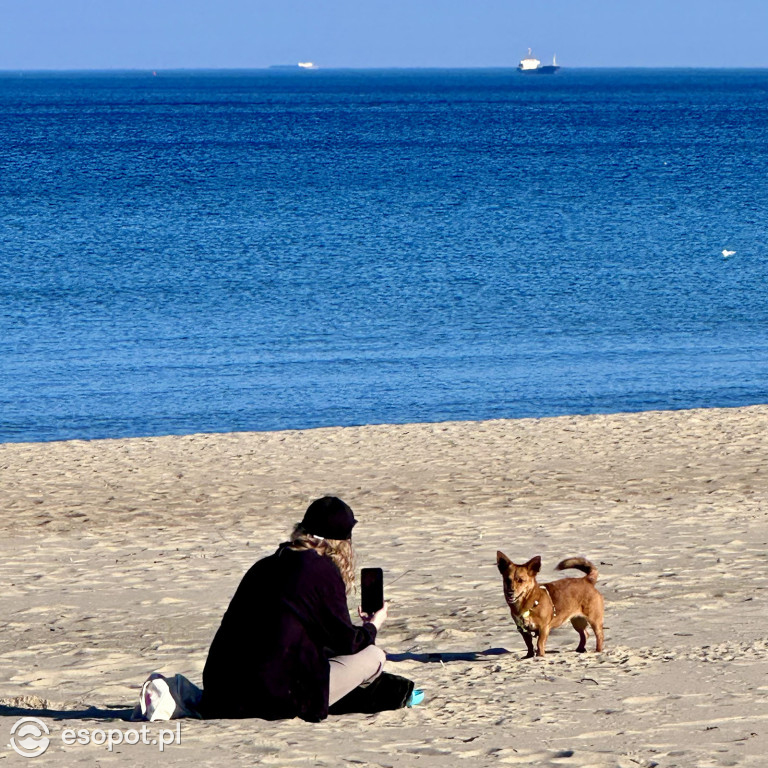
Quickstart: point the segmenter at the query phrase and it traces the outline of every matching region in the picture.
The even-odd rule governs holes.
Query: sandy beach
[[[0,757],[12,764],[28,763],[8,745],[12,726],[22,716],[39,717],[50,730],[50,746],[35,764],[458,766],[528,765],[612,768],[764,765],[768,746],[768,481],[768,406],[534,419],[0,445],[0,560],[3,630],[0,636]],[[384,567],[391,618],[379,635],[392,671],[411,677],[428,693],[423,707],[379,714],[332,717],[323,723],[179,720],[180,743],[120,745],[63,744],[63,729],[131,729],[141,725],[124,721],[148,672],[182,673],[198,684],[212,635],[244,571],[257,559],[273,551],[313,499],[328,492],[349,502],[360,521],[354,534],[360,566]],[[527,660],[504,601],[495,559],[498,548],[518,562],[542,555],[542,581],[559,577],[552,568],[564,557],[582,555],[597,563],[606,604],[606,650],[575,654],[577,635],[568,625],[552,633],[544,659]]]

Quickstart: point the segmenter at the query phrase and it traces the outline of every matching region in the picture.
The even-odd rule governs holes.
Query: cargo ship
[[[519,73],[528,74],[555,74],[560,68],[556,61],[556,56],[553,56],[553,60],[551,65],[542,65],[540,61],[534,57],[529,47],[527,56],[520,61],[517,69]]]
[[[312,62],[307,61],[303,61],[295,64],[281,64],[271,65],[269,69],[286,70],[300,69],[305,70],[313,70],[318,69],[318,66]]]

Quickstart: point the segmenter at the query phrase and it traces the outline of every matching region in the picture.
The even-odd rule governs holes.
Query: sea
[[[748,405],[768,402],[768,70],[563,69],[554,76],[523,76],[513,70],[296,70],[50,73],[0,72],[0,443],[543,416]]]

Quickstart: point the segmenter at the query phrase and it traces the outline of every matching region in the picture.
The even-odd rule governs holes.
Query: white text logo
[[[25,717],[18,720],[11,729],[10,745],[19,755],[32,758],[43,754],[47,749],[50,743],[48,728],[45,723],[35,717]]]

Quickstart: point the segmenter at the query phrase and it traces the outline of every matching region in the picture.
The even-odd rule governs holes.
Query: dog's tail
[[[589,561],[584,558],[578,557],[563,559],[556,567],[556,570],[561,570],[573,568],[583,571],[586,575],[585,577],[590,583],[595,584],[598,578],[599,573],[597,568]]]

